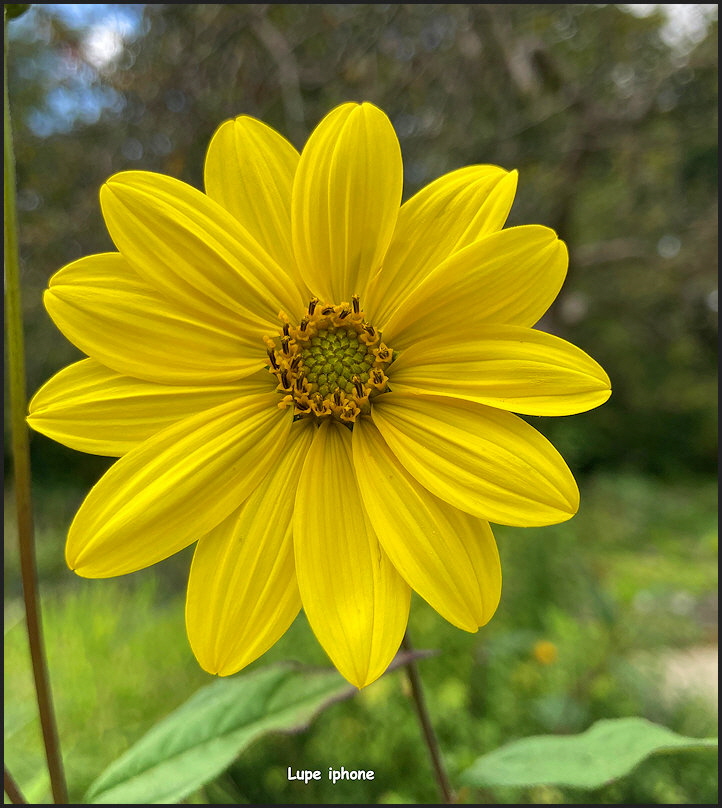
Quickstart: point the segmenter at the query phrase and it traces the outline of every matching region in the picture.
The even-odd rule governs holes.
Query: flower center
[[[351,304],[320,304],[316,297],[310,301],[307,313],[297,325],[292,325],[282,311],[279,316],[283,323],[282,331],[276,340],[265,338],[270,364],[268,368],[279,382],[277,389],[283,396],[279,407],[293,406],[295,417],[309,416],[319,418],[331,416],[351,425],[358,416],[370,413],[370,403],[373,398],[387,389],[388,378],[385,373],[394,352],[381,342],[379,332],[363,318],[358,296],[353,296]]]

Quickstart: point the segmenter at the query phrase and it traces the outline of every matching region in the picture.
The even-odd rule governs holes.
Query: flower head
[[[43,300],[57,327],[89,357],[62,370],[42,387],[31,401],[29,422],[35,429],[77,450],[119,458],[86,497],[68,530],[66,563],[82,577],[109,577],[145,568],[197,541],[189,578],[186,617],[189,641],[200,664],[211,673],[232,674],[259,657],[286,631],[302,607],[315,634],[341,674],[361,688],[382,674],[400,646],[413,589],[452,624],[472,633],[491,618],[500,600],[501,571],[490,523],[545,526],[571,518],[579,504],[574,476],[552,445],[517,414],[563,416],[603,404],[610,392],[608,376],[588,354],[559,338],[532,328],[559,293],[568,264],[566,248],[550,228],[531,225],[503,229],[516,189],[517,173],[486,165],[469,166],[440,177],[402,205],[402,162],[399,144],[387,115],[371,104],[346,104],[333,109],[315,129],[300,155],[286,139],[259,121],[244,115],[221,125],[210,142],[205,165],[205,192],[160,174],[132,170],[110,177],[99,193],[103,214],[117,251],[76,260],[53,275]]]
[[[550,665],[557,661],[558,655],[558,648],[554,643],[548,640],[539,640],[533,644],[532,654],[536,661],[543,665]]]

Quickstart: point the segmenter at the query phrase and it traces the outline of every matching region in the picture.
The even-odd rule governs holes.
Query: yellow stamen
[[[277,341],[265,338],[270,363],[269,370],[278,380],[278,391],[283,395],[279,407],[293,406],[295,417],[323,418],[330,415],[351,426],[358,416],[370,413],[372,398],[387,391],[388,378],[384,372],[392,360],[393,351],[380,341],[380,333],[364,319],[358,295],[353,295],[351,305],[345,302],[337,305],[326,303],[320,305],[317,297],[310,300],[307,312],[295,327],[283,311],[279,314],[282,324]]]

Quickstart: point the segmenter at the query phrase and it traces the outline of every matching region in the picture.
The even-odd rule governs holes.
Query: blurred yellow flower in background
[[[101,189],[101,208],[117,252],[85,257],[61,269],[50,281],[44,304],[60,331],[88,356],[51,378],[31,400],[29,422],[34,429],[77,450],[119,458],[87,496],[70,527],[66,550],[67,564],[83,577],[110,577],[145,568],[197,541],[188,586],[186,620],[190,644],[204,670],[229,675],[261,656],[285,632],[302,607],[319,642],[343,676],[360,688],[384,673],[404,637],[412,588],[454,626],[472,632],[492,618],[501,594],[501,564],[489,522],[523,526],[556,524],[574,515],[580,498],[571,471],[551,444],[516,413],[545,416],[578,413],[602,404],[611,393],[608,375],[588,354],[559,338],[532,328],[557,296],[568,268],[567,249],[550,228],[532,225],[503,229],[516,190],[517,174],[480,164],[443,175],[401,205],[403,172],[399,143],[387,115],[367,102],[332,109],[313,132],[300,155],[286,139],[259,121],[244,115],[219,126],[206,153],[204,193],[167,176],[137,170],[113,175]]]
[[[557,647],[553,642],[546,640],[539,640],[533,645],[532,653],[537,662],[544,665],[549,665],[554,663],[558,657],[558,651]]]

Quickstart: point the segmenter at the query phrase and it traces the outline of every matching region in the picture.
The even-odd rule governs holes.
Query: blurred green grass
[[[717,734],[715,703],[701,686],[686,691],[672,689],[664,671],[667,655],[689,649],[717,649],[717,481],[703,478],[671,483],[634,474],[582,478],[582,507],[569,523],[541,529],[495,528],[505,576],[500,610],[489,625],[473,636],[452,628],[418,598],[413,601],[410,630],[415,646],[439,651],[420,663],[432,716],[452,778],[479,755],[512,739],[538,733],[579,732],[598,719],[639,714],[684,734],[701,737]],[[211,679],[195,664],[184,633],[183,590],[191,549],[153,568],[119,579],[91,581],[77,578],[63,568],[63,535],[79,495],[58,490],[38,494],[38,561],[47,652],[71,802],[79,802],[91,781],[150,727]],[[190,802],[271,804],[434,803],[438,798],[401,671],[392,673],[319,716],[307,732],[291,736],[269,736],[256,743],[221,780],[195,795]],[[717,800],[716,756],[688,753],[649,759],[629,777],[591,793],[547,787],[523,791],[461,792],[461,802],[508,804],[714,804]],[[6,523],[5,618],[5,720],[6,764],[31,802],[49,801],[20,596],[13,525]],[[281,641],[253,666],[279,659],[295,659],[311,665],[328,665],[302,614]],[[326,770],[340,767],[375,770],[375,780],[332,784],[325,779],[305,785],[286,780],[286,767]]]

